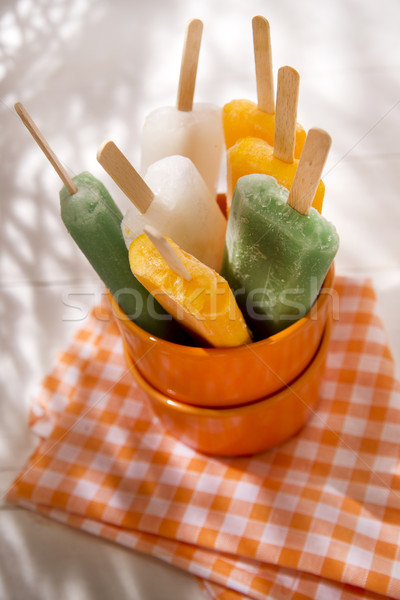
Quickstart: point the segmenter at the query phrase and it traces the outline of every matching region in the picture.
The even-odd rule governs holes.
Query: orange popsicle
[[[180,324],[207,345],[215,347],[231,347],[251,343],[250,333],[228,283],[219,274],[179,248],[173,241],[160,235],[154,228],[147,227],[145,233],[133,240],[129,249],[129,259],[132,272],[142,284]],[[162,247],[158,244],[162,241]]]
[[[250,174],[264,174],[272,176],[283,186],[290,190],[299,160],[295,158],[297,108],[300,76],[297,71],[290,67],[286,66],[279,69],[278,74],[278,84],[273,145],[257,137],[249,137],[241,139],[227,151],[227,204],[229,209],[237,180],[242,176]],[[313,203],[314,208],[321,212],[324,193],[324,185],[320,181]]]
[[[227,149],[231,148],[236,142],[246,137],[256,137],[266,141],[268,144],[273,145],[274,141],[275,123],[275,114],[270,114],[260,109],[256,103],[246,99],[235,99],[224,105],[222,113],[225,143]],[[299,158],[303,149],[306,137],[306,130],[297,122],[296,127],[295,158]]]
[[[227,152],[227,198],[230,207],[231,201],[236,184],[239,178],[245,175],[252,174],[263,174],[272,175],[277,181],[281,185],[290,190],[297,168],[299,160],[295,159],[292,163],[287,163],[279,159],[274,156],[273,147],[263,140],[256,138],[252,138],[248,137],[239,141],[231,148]],[[325,190],[325,186],[322,180],[319,183],[312,205],[321,214]]]
[[[245,99],[235,99],[225,105],[222,113],[224,133],[226,148],[228,149],[241,139],[247,137],[258,137],[273,145],[275,129],[275,107],[270,30],[269,23],[264,17],[257,15],[252,19],[257,92],[257,104]],[[299,158],[305,142],[306,133],[302,125],[296,124],[295,158]]]

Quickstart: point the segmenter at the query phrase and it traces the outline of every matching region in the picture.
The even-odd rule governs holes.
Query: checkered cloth
[[[375,295],[369,283],[336,277],[340,314],[334,325],[319,408],[302,431],[291,440],[264,453],[247,458],[219,458],[200,455],[167,434],[152,413],[124,361],[121,340],[109,312],[93,313],[43,384],[33,403],[31,426],[43,439],[7,495],[10,501],[96,535],[152,555],[193,573],[208,596],[222,600],[257,599],[375,599],[387,596],[400,599],[400,386],[394,379],[393,362],[381,322],[375,314]]]

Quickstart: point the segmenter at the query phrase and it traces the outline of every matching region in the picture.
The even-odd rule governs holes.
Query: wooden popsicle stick
[[[145,225],[144,231],[171,269],[185,280],[190,281],[192,278],[185,266],[167,239],[156,229],[149,225]]]
[[[177,97],[177,109],[183,111],[191,111],[193,106],[193,101],[200,47],[203,27],[202,21],[198,19],[194,19],[189,22],[187,27],[183,51]]]
[[[258,15],[252,18],[253,37],[256,77],[258,108],[272,115],[275,111],[274,88],[272,62],[272,54],[269,22],[262,16]]]
[[[18,115],[21,119],[23,123],[31,134],[37,144],[41,149],[59,176],[71,195],[75,194],[78,188],[50,147],[47,141],[37,126],[34,122],[25,108],[20,102],[16,102],[14,107]]]
[[[299,85],[300,77],[298,72],[294,68],[287,66],[279,68],[278,77],[275,122],[274,145],[273,153],[275,157],[288,163],[293,162],[296,136],[297,110],[299,91]]]
[[[306,140],[297,168],[288,197],[287,203],[300,213],[306,215],[308,214],[314,198],[331,145],[331,138],[329,134],[323,130],[318,128],[313,128],[309,130]]]
[[[154,198],[154,194],[137,171],[115,144],[113,141],[105,141],[99,148],[97,152],[97,160],[129,199],[143,215],[146,212]]]

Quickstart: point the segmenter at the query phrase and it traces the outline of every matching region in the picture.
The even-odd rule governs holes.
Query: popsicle
[[[269,22],[264,17],[257,15],[252,19],[257,91],[257,104],[247,99],[236,99],[229,102],[222,108],[222,114],[225,144],[228,149],[241,139],[247,137],[256,137],[264,140],[272,146],[274,142],[275,120],[275,109],[271,43]],[[299,158],[305,142],[306,132],[300,124],[296,123],[295,157]]]
[[[290,192],[272,177],[264,174],[252,174],[241,177],[237,182],[227,228],[226,241],[221,275],[226,279],[235,293],[237,301],[256,340],[275,334],[303,316],[310,310],[339,247],[339,239],[335,227],[314,209],[310,207],[330,145],[330,137],[320,129],[310,129]]]
[[[142,135],[141,148],[141,167],[140,171],[143,175],[152,163],[170,155],[182,155],[190,158],[204,179],[211,192],[215,197],[218,184],[224,146],[221,109],[213,104],[205,103],[193,103],[193,99],[202,31],[202,22],[196,18],[189,23],[187,30],[181,66],[176,107],[170,106],[161,107],[151,112],[145,119]]]
[[[129,258],[132,271],[139,280],[173,316],[176,320],[204,345],[216,347],[232,347],[252,342],[250,333],[228,284],[220,275],[181,249],[171,240],[163,236],[152,227],[147,226],[144,233],[130,243]]]
[[[61,216],[68,231],[127,316],[142,328],[156,336],[179,343],[188,343],[188,337],[182,329],[170,316],[149,294],[133,275],[130,269],[128,255],[121,231],[122,214],[103,184],[88,172],[84,172],[73,178],[70,177],[21,103],[16,103],[15,107],[16,111],[63,181],[64,185],[60,192]]]
[[[184,250],[190,253],[210,267],[218,271],[221,265],[226,227],[226,220],[218,205],[192,161],[186,157],[176,155],[166,157],[150,165],[143,179],[113,142],[105,142],[98,151],[98,160],[132,202],[122,221],[121,228],[128,249],[133,239],[143,233],[145,224],[152,225],[164,235],[170,237]]]
[[[225,144],[227,149],[231,148],[240,140],[246,137],[252,137],[264,140],[269,144],[273,145],[275,126],[275,114],[271,115],[259,109],[257,104],[247,99],[234,99],[223,106],[222,110]],[[296,130],[295,158],[299,158],[303,149],[306,137],[306,132],[302,125],[296,123]]]
[[[266,141],[256,137],[248,137],[240,140],[227,150],[227,202],[229,207],[232,199],[232,195],[237,181],[241,176],[253,173],[261,173],[274,176],[281,185],[290,189],[299,162],[294,156],[296,123],[299,83],[299,74],[295,69],[286,66],[279,69],[278,76],[277,103],[276,107],[274,141],[273,147]],[[314,208],[321,212],[325,188],[321,180],[318,185],[313,203]]]

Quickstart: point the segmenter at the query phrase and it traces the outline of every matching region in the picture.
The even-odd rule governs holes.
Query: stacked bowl
[[[127,318],[110,294],[110,300],[113,314],[122,335],[125,354],[129,367],[138,384],[144,392],[154,412],[168,432],[195,450],[206,454],[226,456],[243,456],[261,452],[288,439],[301,429],[315,410],[318,403],[332,326],[332,298],[334,270],[333,264],[313,306],[307,315],[277,334],[261,341],[232,348],[204,348],[183,346],[162,340],[144,331]]]

